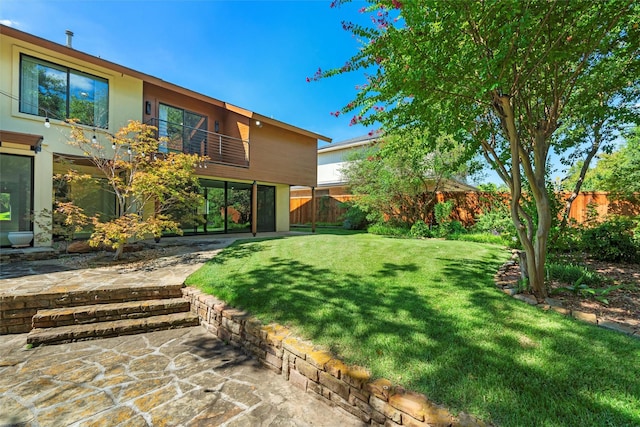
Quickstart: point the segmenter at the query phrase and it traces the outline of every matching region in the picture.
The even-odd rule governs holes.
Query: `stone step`
[[[154,316],[182,312],[187,312],[191,309],[189,302],[183,298],[172,298],[168,299],[160,299],[88,305],[71,307],[38,310],[32,318],[32,328],[50,328],[62,326],[119,320]]]
[[[52,328],[42,328],[32,329],[27,336],[27,344],[35,346],[46,344],[56,344],[124,335],[193,326],[199,325],[198,316],[190,312],[182,312],[142,318],[130,319],[64,326]]]
[[[100,304],[106,304],[157,299],[183,298],[182,292],[183,284],[141,285],[122,284],[118,285],[109,283],[93,289],[83,289],[77,286],[66,287],[61,285],[53,287],[44,292],[15,295],[6,294],[0,296],[0,335],[4,334],[27,333],[32,329],[32,318],[40,310],[62,308]]]

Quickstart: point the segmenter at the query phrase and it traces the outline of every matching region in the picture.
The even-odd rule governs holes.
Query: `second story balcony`
[[[177,153],[196,154],[208,157],[210,163],[215,163],[239,167],[249,167],[249,141],[213,132],[206,131],[206,119],[196,127],[192,127],[155,118],[147,123],[158,128],[158,137],[166,139],[159,147],[159,153]]]

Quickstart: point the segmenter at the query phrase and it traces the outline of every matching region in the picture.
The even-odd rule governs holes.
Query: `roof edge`
[[[156,77],[101,58],[97,56],[63,45],[0,23],[0,35],[6,36],[42,47],[71,57],[76,59],[90,63],[138,78],[144,82],[154,84],[206,102],[212,104],[220,106],[249,118],[254,118],[269,124],[314,138],[331,143],[332,139],[320,134],[303,129],[294,125],[270,118],[212,97],[161,79]]]

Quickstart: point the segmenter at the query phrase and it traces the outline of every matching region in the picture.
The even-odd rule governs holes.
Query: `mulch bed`
[[[635,329],[640,329],[640,265],[605,262],[588,259],[584,262],[589,268],[612,280],[614,285],[625,284],[622,288],[610,292],[607,296],[608,304],[566,291],[553,292],[556,288],[572,286],[574,284],[552,281],[549,286],[551,298],[562,303],[562,307],[575,311],[594,314],[600,319],[628,325]],[[515,285],[520,277],[520,270],[517,264],[508,267],[501,279],[505,281],[512,281]],[[607,287],[612,285],[604,285]]]

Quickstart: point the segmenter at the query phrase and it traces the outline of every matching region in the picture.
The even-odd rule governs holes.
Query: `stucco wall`
[[[109,128],[104,130],[113,133],[131,119],[141,120],[142,114],[142,81],[77,59],[70,56],[51,52],[36,45],[2,35],[0,39],[0,89],[3,93],[0,97],[0,114],[3,130],[43,136],[42,151],[36,154],[25,146],[13,146],[10,141],[2,141],[0,152],[31,156],[35,156],[34,168],[36,172],[34,178],[34,213],[52,206],[52,188],[53,154],[57,153],[81,155],[81,151],[67,144],[70,126],[59,118],[50,117],[51,126],[45,129],[43,117],[19,112],[20,68],[20,55],[24,54],[107,79],[109,83]],[[96,136],[110,150],[110,146],[104,132],[96,131]],[[49,246],[50,240],[35,240],[35,246]],[[42,231],[37,223],[34,226],[34,233],[37,237]],[[92,128],[87,128],[88,134],[94,135]]]

